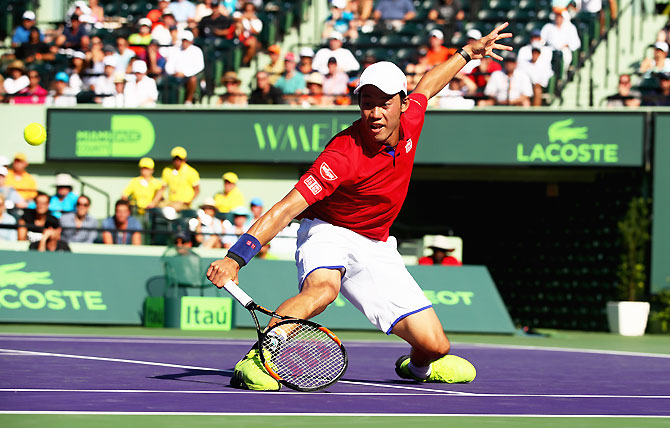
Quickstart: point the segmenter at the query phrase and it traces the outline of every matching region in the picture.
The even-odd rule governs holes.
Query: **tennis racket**
[[[257,330],[260,359],[268,373],[282,384],[297,391],[315,391],[326,388],[339,380],[346,370],[348,363],[347,353],[339,338],[327,328],[311,321],[282,316],[259,305],[239,287],[233,281],[229,281],[224,287],[235,299],[250,312]],[[266,330],[262,330],[256,315],[256,310],[271,317],[281,320]]]

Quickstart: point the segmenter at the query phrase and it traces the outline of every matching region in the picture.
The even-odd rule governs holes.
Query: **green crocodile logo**
[[[26,266],[26,262],[21,262],[17,263],[0,265],[0,287],[5,287],[9,285],[14,285],[19,289],[23,289],[31,285],[49,285],[53,284],[50,272],[26,272],[22,271]]]
[[[574,119],[568,119],[564,120],[558,121],[550,125],[548,129],[548,133],[549,141],[552,143],[559,141],[565,144],[574,140],[584,140],[588,139],[588,127],[569,127],[574,123]]]

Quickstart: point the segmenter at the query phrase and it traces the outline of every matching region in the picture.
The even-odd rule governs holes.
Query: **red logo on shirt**
[[[320,167],[320,173],[323,178],[328,181],[333,181],[337,179],[338,178],[337,176],[328,165],[324,162],[323,162]]]
[[[411,138],[410,138],[406,140],[408,141],[407,142],[405,146],[406,153],[410,153],[409,152],[412,148],[413,143],[412,142]]]
[[[303,180],[305,184],[312,193],[313,195],[317,195],[319,193],[323,190],[322,187],[312,175],[310,175]]]

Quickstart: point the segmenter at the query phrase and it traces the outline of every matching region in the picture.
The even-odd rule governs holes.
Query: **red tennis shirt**
[[[389,235],[389,228],[398,215],[407,194],[417,146],[424,121],[428,98],[421,94],[411,94],[408,110],[400,116],[400,139],[393,153],[388,146],[365,139],[360,119],[334,137],[295,186],[310,206],[298,217],[312,219],[317,218],[337,226],[344,227],[372,239],[385,241]]]

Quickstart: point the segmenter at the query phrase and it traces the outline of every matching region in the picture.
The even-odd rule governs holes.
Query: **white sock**
[[[430,365],[426,366],[416,366],[410,361],[408,365],[409,370],[417,377],[422,379],[426,379],[431,373],[431,367]]]

